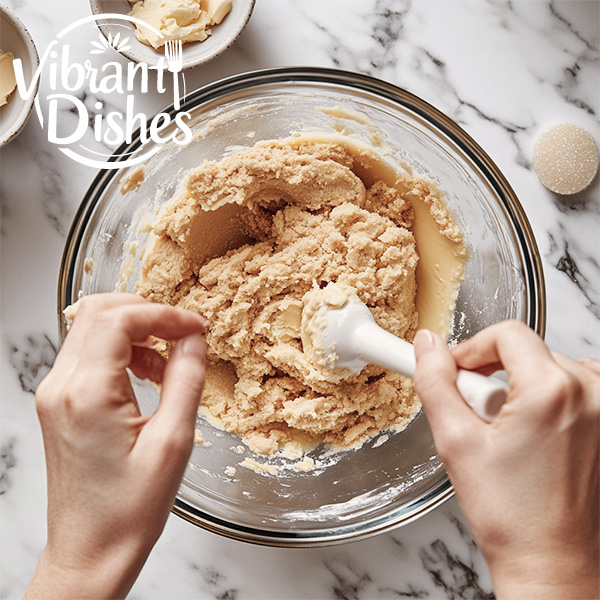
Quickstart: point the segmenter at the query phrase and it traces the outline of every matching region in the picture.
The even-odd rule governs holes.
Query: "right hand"
[[[497,598],[599,598],[599,469],[600,363],[592,360],[576,361],[550,352],[541,339],[523,323],[510,321],[489,327],[450,351],[442,340],[429,332],[419,332],[415,340],[417,365],[415,383],[431,427],[436,447],[455,489],[457,497],[474,537],[490,566]],[[455,386],[458,367],[488,374],[499,369],[507,370],[510,388],[506,402],[493,424],[484,422],[465,403]]]

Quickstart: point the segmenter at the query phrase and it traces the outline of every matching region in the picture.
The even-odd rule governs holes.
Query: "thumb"
[[[435,437],[438,437],[449,430],[463,428],[466,423],[476,422],[479,420],[461,396],[456,386],[457,372],[457,365],[445,342],[437,335],[427,330],[420,330],[414,340],[416,367],[414,380],[416,389],[421,401]]]
[[[171,352],[165,367],[162,382],[161,397],[159,406],[152,418],[153,424],[167,435],[177,435],[183,437],[193,436],[194,427],[199,403],[205,380],[206,343],[201,333],[196,333],[180,339]]]

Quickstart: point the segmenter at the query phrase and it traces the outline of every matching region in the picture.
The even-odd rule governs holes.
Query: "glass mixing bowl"
[[[96,177],[78,210],[67,241],[59,281],[59,309],[62,336],[66,334],[61,312],[83,295],[115,290],[125,251],[136,238],[143,247],[145,233],[137,231],[144,214],[171,198],[186,171],[207,159],[217,160],[241,147],[253,146],[258,140],[286,137],[298,131],[345,132],[368,142],[376,137],[388,163],[401,170],[406,163],[435,181],[447,193],[446,200],[471,249],[453,320],[452,341],[459,341],[496,322],[509,318],[522,320],[543,336],[545,327],[545,296],[541,261],[529,223],[511,187],[491,159],[456,123],[422,100],[388,83],[355,73],[315,68],[285,68],[241,74],[206,86],[189,95],[181,109],[190,112],[194,141],[187,146],[163,145],[144,162],[146,177],[136,193],[121,194],[121,187],[136,167],[103,170]],[[355,449],[331,455],[319,447],[309,454],[323,465],[311,472],[298,472],[287,458],[254,456],[258,462],[275,464],[281,469],[277,477],[238,466],[245,456],[253,456],[238,438],[214,427],[199,416],[196,424],[206,442],[195,446],[173,509],[176,514],[199,526],[236,539],[276,546],[315,546],[362,538],[405,524],[432,510],[452,495],[452,487],[436,453],[427,420],[421,410],[404,431],[383,433]],[[155,410],[159,396],[151,384],[133,379],[142,412]],[[149,152],[153,143],[141,145],[139,135],[130,145],[119,148],[112,159],[117,162]],[[328,108],[344,107],[347,118],[336,118]],[[139,268],[139,251],[132,265]]]

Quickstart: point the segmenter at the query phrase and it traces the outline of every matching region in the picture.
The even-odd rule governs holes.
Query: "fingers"
[[[470,339],[460,344],[453,349],[452,353],[458,365],[468,370],[478,370],[488,373],[493,369],[505,369],[516,381],[528,383],[532,381],[537,381],[552,360],[551,354],[542,339],[522,322],[514,321],[505,321],[482,330]]]
[[[588,398],[593,398],[595,363],[590,370],[587,364],[575,361],[558,353],[551,352],[541,338],[522,322],[506,321],[484,329],[472,338],[458,345],[452,352],[459,366],[471,370],[485,370],[494,367],[507,370],[510,388],[505,406],[502,410],[505,422],[535,423],[539,431],[544,427],[567,427],[586,406]]]
[[[173,439],[180,439],[184,448],[192,444],[198,406],[204,385],[205,373],[206,344],[202,335],[196,333],[179,340],[173,349],[164,369],[160,402],[159,406],[150,421],[148,431],[153,436],[159,433]]]
[[[437,441],[442,434],[452,431],[461,430],[466,426],[484,423],[475,414],[465,402],[456,387],[457,367],[455,360],[444,342],[436,335],[428,331],[418,331],[414,341],[416,361],[417,365],[414,379],[416,388]]]
[[[96,296],[91,296],[83,300],[61,352],[63,360],[75,357],[81,365],[91,364],[116,369],[128,367],[132,360],[132,344],[144,343],[151,335],[168,340],[176,340],[194,333],[204,332],[206,325],[206,319],[188,310],[163,304],[152,303],[132,294],[104,294]]]
[[[61,351],[71,352],[76,352],[86,343],[86,331],[92,317],[103,310],[126,305],[127,304],[133,305],[142,304],[146,302],[143,298],[135,294],[115,293],[105,293],[86,296],[76,302],[65,310],[65,316],[68,312],[67,318],[70,323],[69,331],[63,344]]]

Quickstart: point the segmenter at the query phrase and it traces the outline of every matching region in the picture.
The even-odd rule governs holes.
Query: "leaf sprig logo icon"
[[[100,42],[92,40],[91,43],[94,49],[90,50],[90,54],[103,54],[110,48],[112,48],[118,52],[122,52],[130,49],[132,47],[128,43],[130,38],[126,37],[120,40],[120,32],[113,37],[111,33],[109,33],[107,38],[101,35],[99,36]]]

